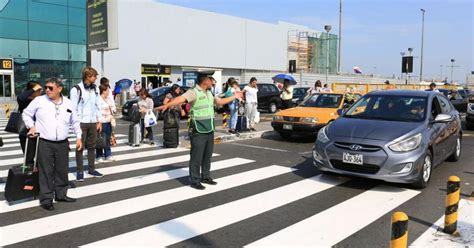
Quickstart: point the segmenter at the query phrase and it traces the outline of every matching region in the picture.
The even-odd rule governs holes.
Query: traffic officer
[[[46,95],[36,97],[23,112],[22,117],[27,128],[29,128],[29,136],[35,136],[39,133],[40,138],[38,148],[39,180],[39,198],[41,207],[47,210],[54,210],[53,201],[53,194],[56,201],[65,202],[74,202],[77,200],[67,196],[68,182],[68,176],[69,146],[68,137],[70,126],[72,126],[76,135],[76,149],[81,151],[82,147],[80,122],[77,118],[72,102],[67,98],[62,96],[63,85],[59,79],[55,78],[46,79]]]
[[[238,98],[243,98],[242,92],[235,92],[234,95],[226,98],[221,98],[213,96],[211,92],[212,84],[212,79],[206,76],[199,78],[197,85],[182,95],[175,98],[169,102],[157,108],[157,110],[162,111],[174,106],[178,106],[187,102],[191,104],[191,108],[190,112],[191,122],[189,130],[189,134],[191,142],[191,156],[189,164],[191,187],[201,190],[206,189],[201,183],[213,185],[218,184],[211,178],[210,171],[210,166],[214,142],[214,103],[221,106],[229,103]]]

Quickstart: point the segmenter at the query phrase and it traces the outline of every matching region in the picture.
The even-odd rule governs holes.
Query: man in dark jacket
[[[24,92],[17,96],[18,110],[19,113],[23,113],[23,110],[27,108],[29,104],[33,101],[34,98],[41,95],[42,89],[41,84],[37,81],[32,80],[26,84],[26,88]],[[31,166],[34,162],[35,151],[36,143],[36,139],[30,139],[28,146],[28,152],[26,158],[26,164]],[[23,153],[25,152],[25,146],[27,137],[25,132],[25,134],[19,134],[20,143]]]

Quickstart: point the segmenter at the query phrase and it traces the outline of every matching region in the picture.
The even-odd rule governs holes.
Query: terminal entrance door
[[[0,100],[7,101],[11,99],[12,95],[12,75],[10,74],[0,74]]]

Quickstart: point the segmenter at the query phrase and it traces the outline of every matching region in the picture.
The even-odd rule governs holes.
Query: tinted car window
[[[446,114],[448,114],[452,109],[450,103],[446,98],[442,97],[436,97],[438,98],[441,109],[441,113]]]
[[[371,96],[365,96],[352,106],[348,110],[344,117],[351,118],[388,120],[391,121],[405,121],[410,122],[415,121],[422,121],[425,117],[425,112],[427,105],[427,99],[422,97],[402,96],[395,96],[373,95]]]
[[[279,93],[278,88],[277,87],[273,85],[269,85],[270,91],[273,93]]]
[[[262,85],[261,90],[262,88],[262,93],[268,93],[272,91],[271,87],[268,85]]]

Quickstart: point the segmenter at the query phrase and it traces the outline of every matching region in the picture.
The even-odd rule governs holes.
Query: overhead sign
[[[155,75],[159,74],[163,75],[164,74],[168,75],[171,74],[171,67],[169,66],[164,66],[160,65],[159,68],[157,64],[142,64],[141,67],[141,74],[146,75],[146,74],[151,75]]]
[[[118,42],[117,19],[117,0],[87,0],[87,33],[88,45],[87,47],[89,51],[94,50],[107,50],[118,49]]]
[[[13,59],[0,59],[0,70],[13,70]]]

